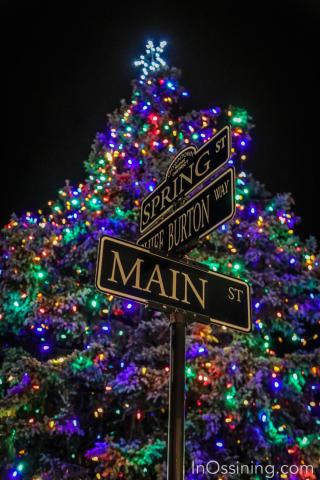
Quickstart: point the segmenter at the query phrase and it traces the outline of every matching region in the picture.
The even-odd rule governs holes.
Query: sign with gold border
[[[211,177],[215,172],[226,164],[230,158],[231,146],[231,131],[230,126],[225,126],[208,141],[197,149],[195,146],[191,145],[179,152],[169,166],[164,180],[143,201],[141,206],[140,225],[140,232],[142,233],[148,230],[167,212],[171,209],[175,203]]]
[[[252,327],[251,310],[250,287],[246,282],[215,272],[208,270],[201,264],[190,263],[151,251],[138,245],[108,236],[104,236],[100,238],[96,276],[96,287],[103,292],[142,303],[150,307],[165,311],[179,310],[188,314],[190,320],[221,325],[243,332],[250,332]]]
[[[138,238],[137,243],[147,248],[151,248],[174,254],[183,253],[193,248],[197,244],[199,240],[207,235],[222,224],[232,219],[236,211],[235,200],[235,177],[234,168],[229,168],[175,211],[158,223],[150,230]]]

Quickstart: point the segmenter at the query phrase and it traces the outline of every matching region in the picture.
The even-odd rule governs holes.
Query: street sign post
[[[230,168],[172,213],[147,232],[138,238],[137,243],[147,248],[153,248],[166,252],[175,254],[185,252],[195,246],[201,238],[203,238],[220,225],[230,220],[235,215],[235,177],[233,168]]]
[[[252,327],[250,287],[242,280],[211,271],[203,265],[171,255],[184,253],[195,247],[198,241],[222,224],[230,220],[235,215],[235,175],[233,167],[228,169],[196,193],[197,187],[206,183],[215,172],[228,162],[231,150],[231,129],[227,126],[197,150],[194,146],[187,147],[176,156],[168,168],[165,179],[142,203],[140,226],[141,235],[135,244],[108,236],[100,237],[96,275],[96,286],[100,291],[142,303],[150,307],[167,312],[170,316],[170,386],[168,436],[167,480],[184,480],[185,362],[186,322],[192,321],[229,327],[240,332],[250,332]],[[185,195],[195,193],[188,200]]]
[[[225,126],[213,137],[198,149],[194,146],[188,146],[177,155],[169,166],[164,181],[160,183],[150,195],[143,200],[141,209],[140,224],[140,232],[143,233],[158,221],[160,216],[163,216],[174,204],[178,199],[183,197],[214,174],[219,169],[229,161],[231,146],[231,134],[229,126]]]
[[[170,313],[170,387],[168,429],[167,480],[184,480],[185,388],[185,360],[186,320],[197,321],[208,324],[216,324],[232,328],[241,332],[248,332],[252,329],[250,289],[246,282],[205,269],[201,264],[190,263],[151,251],[143,247],[108,236],[104,236],[100,238],[96,276],[96,286],[100,291],[143,303],[150,307]]]
[[[247,282],[205,269],[201,264],[189,263],[151,251],[143,247],[108,236],[103,236],[100,240],[96,278],[96,286],[100,291],[136,301],[164,311],[181,311],[189,315],[190,320],[195,320],[203,323],[223,325],[244,332],[249,332],[251,327],[250,289]]]
[[[184,313],[178,312],[170,315],[170,367],[169,400],[168,437],[167,460],[167,474],[168,480],[184,480],[185,434],[184,422],[185,420],[185,356],[186,334],[186,325]]]

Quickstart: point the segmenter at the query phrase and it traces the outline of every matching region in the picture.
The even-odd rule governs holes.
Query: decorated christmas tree
[[[186,479],[206,478],[195,472],[195,466],[213,460],[226,464],[269,465],[293,465],[291,473],[275,473],[274,478],[295,480],[319,478],[320,436],[320,308],[319,257],[315,239],[301,240],[294,230],[298,219],[292,211],[293,200],[289,194],[272,195],[245,169],[250,143],[250,118],[243,108],[214,106],[185,114],[183,100],[189,93],[179,84],[180,72],[168,66],[162,57],[164,42],[156,47],[149,41],[145,54],[135,63],[140,70],[128,102],[122,101],[119,109],[109,115],[103,132],[97,134],[85,165],[86,179],[76,187],[67,182],[45,209],[18,217],[14,215],[2,231],[0,247],[0,342],[0,477],[6,479],[54,480],[59,479],[165,479],[168,406],[169,353],[169,323],[166,316],[135,303],[99,293],[94,284],[98,239],[103,233],[136,242],[139,232],[140,203],[162,179],[169,163],[180,150],[191,144],[199,147],[225,125],[232,126],[232,155],[229,163],[235,166],[237,174],[237,212],[234,220],[207,237],[189,255],[196,261],[206,264],[210,269],[247,280],[252,287],[254,330],[246,336],[216,325],[213,329],[195,322],[188,327],[187,356]],[[239,473],[234,477],[222,472],[217,478],[260,479],[268,478],[264,472]]]

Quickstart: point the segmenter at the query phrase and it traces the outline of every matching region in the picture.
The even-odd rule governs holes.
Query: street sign
[[[202,323],[223,325],[244,332],[249,332],[251,328],[251,315],[250,288],[246,282],[215,272],[206,269],[203,265],[187,263],[183,261],[153,252],[143,247],[108,236],[104,236],[100,238],[96,278],[96,286],[100,291],[146,304],[153,308],[166,311],[179,310],[188,313],[193,321],[198,321]]]
[[[164,179],[142,203],[140,219],[140,237],[135,244],[105,235],[100,238],[96,272],[96,288],[102,292],[142,303],[151,308],[164,311],[170,315],[170,363],[167,474],[167,480],[184,480],[185,458],[185,364],[186,330],[187,320],[228,327],[241,332],[250,332],[252,328],[250,287],[246,282],[210,270],[201,264],[172,257],[169,253],[181,254],[195,247],[198,241],[220,225],[233,218],[235,211],[235,173],[233,168],[228,169],[206,185],[215,172],[229,161],[231,150],[231,126],[226,126],[211,139],[198,149],[194,146],[188,146],[177,155],[171,163]],[[192,191],[193,197],[186,198]]]
[[[233,168],[230,168],[190,199],[170,215],[161,221],[150,230],[138,238],[137,243],[147,248],[151,248],[175,254],[187,251],[194,247],[200,239],[207,235],[213,230],[233,217],[235,213],[235,203],[234,199],[235,185],[235,176]]]
[[[169,210],[178,199],[183,197],[211,176],[229,160],[231,148],[231,136],[230,127],[227,126],[222,129],[212,138],[198,149],[194,146],[188,146],[177,155],[168,168],[165,179],[155,189],[142,203],[140,221],[140,232],[143,233],[153,225],[163,214]]]

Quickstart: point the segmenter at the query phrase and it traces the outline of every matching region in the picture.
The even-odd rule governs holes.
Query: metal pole
[[[171,340],[170,363],[170,381],[169,404],[168,444],[167,467],[167,480],[184,480],[185,460],[185,358],[186,326],[185,317],[183,313],[175,312],[170,315],[170,332]]]

